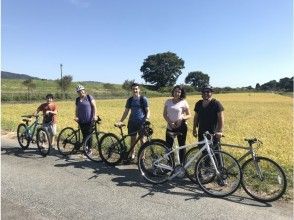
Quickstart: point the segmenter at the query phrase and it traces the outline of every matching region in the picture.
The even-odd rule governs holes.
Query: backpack
[[[140,106],[143,112],[144,116],[148,115],[147,114],[146,109],[144,107],[144,96],[140,96]],[[133,100],[133,96],[131,96],[127,101],[127,105],[130,106],[131,106],[131,104]]]

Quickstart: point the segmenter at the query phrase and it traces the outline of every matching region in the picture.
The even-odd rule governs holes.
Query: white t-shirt
[[[176,103],[173,103],[172,99],[168,99],[165,103],[166,110],[167,114],[167,117],[173,122],[177,121],[183,118],[183,117],[185,110],[189,108],[189,106],[186,100],[182,100]],[[171,129],[169,126],[168,124],[168,128]]]

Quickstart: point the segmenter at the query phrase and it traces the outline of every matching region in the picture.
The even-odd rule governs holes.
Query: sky
[[[73,75],[73,81],[94,81],[121,84],[126,80],[134,80],[140,83],[144,83],[140,69],[147,56],[170,51],[185,61],[181,76],[177,79],[177,84],[182,84],[190,71],[201,71],[210,76],[210,84],[215,87],[234,87],[253,86],[286,77],[294,76],[293,33],[293,0],[134,0],[2,0],[1,13],[1,70],[16,73],[20,73],[47,79],[57,79],[61,76],[60,64],[64,65],[62,69],[63,75]]]

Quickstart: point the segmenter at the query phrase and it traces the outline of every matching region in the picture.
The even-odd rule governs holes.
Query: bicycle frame
[[[184,165],[184,169],[186,169],[205,149],[208,153],[209,157],[212,162],[212,163],[217,175],[219,175],[220,174],[217,168],[215,161],[213,157],[212,150],[210,147],[211,144],[213,144],[212,137],[209,141],[206,135],[212,135],[207,132],[206,131],[203,135],[204,139],[203,141],[197,142],[193,144],[181,146],[175,146],[175,148],[162,156],[164,157],[157,160],[153,162],[157,167],[172,171],[174,170],[172,167],[164,165],[160,165],[160,161],[164,159],[167,159],[169,155],[174,153],[175,151],[177,156],[178,162],[179,160],[179,150],[190,147],[196,147],[200,144],[204,144],[204,145],[188,162]],[[171,180],[173,178],[178,175],[178,171],[168,178]]]
[[[30,126],[28,121],[25,122],[27,127],[26,128],[27,135],[28,135],[31,140],[33,140],[33,138],[37,129],[38,125],[40,125],[42,124],[38,122],[38,117],[40,116],[36,116],[36,118],[34,122],[33,122]]]

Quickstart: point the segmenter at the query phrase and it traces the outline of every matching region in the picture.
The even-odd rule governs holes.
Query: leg
[[[179,146],[184,146],[186,141],[187,131],[187,126],[185,122],[183,122],[178,131],[182,133],[183,134],[177,137],[178,138],[178,142]],[[186,149],[182,149],[179,151],[180,163],[182,164],[184,162],[184,158],[186,153]]]

